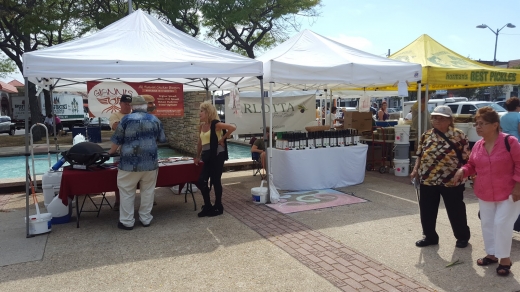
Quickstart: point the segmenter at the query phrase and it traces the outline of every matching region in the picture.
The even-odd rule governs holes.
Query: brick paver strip
[[[387,267],[363,254],[353,250],[318,231],[314,230],[290,217],[266,206],[249,201],[247,196],[225,186],[223,197],[227,212],[283,250],[307,267],[343,291],[435,291],[398,272]]]

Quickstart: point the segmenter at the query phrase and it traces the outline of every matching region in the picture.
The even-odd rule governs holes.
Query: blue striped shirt
[[[113,143],[121,146],[120,155],[120,162],[118,168],[125,171],[135,172],[150,171],[158,169],[157,141],[166,143],[166,139],[162,124],[158,118],[151,114],[149,114],[144,111],[135,111],[123,117],[111,138]]]

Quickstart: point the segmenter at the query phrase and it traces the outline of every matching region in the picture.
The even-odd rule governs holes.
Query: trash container
[[[81,134],[84,136],[86,136],[86,132],[85,127],[76,127],[72,128],[72,137],[74,138],[76,135]]]
[[[94,143],[100,143],[102,142],[101,137],[101,128],[99,127],[89,127],[88,126],[87,131],[85,127],[75,127],[73,128],[72,129],[72,135],[74,138],[77,134],[81,134],[89,139],[87,140]],[[86,135],[88,132],[88,138],[87,135]]]
[[[91,142],[96,143],[100,143],[102,142],[101,137],[101,128],[99,127],[88,127],[88,140]]]

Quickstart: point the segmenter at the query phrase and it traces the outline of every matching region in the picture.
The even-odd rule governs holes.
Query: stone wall
[[[206,97],[206,92],[184,92],[184,117],[178,118],[161,118],[167,139],[170,147],[183,153],[189,156],[194,156],[196,152],[196,146],[198,139],[199,115],[199,107]]]

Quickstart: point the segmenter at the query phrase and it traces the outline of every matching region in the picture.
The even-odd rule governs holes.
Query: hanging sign
[[[144,83],[122,82],[107,82],[87,81],[88,99],[89,110],[97,117],[110,117],[111,114],[120,110],[119,102],[122,95],[127,94],[133,96],[145,94],[153,96],[155,101],[156,109],[151,113],[158,117],[184,117],[183,84],[163,83]]]
[[[315,94],[307,94],[309,95],[273,97],[273,105],[271,110],[266,98],[265,108],[267,121],[266,125],[269,126],[269,116],[272,112],[273,126],[273,131],[279,132],[292,131],[305,131],[305,126],[311,122],[315,121],[315,110],[316,98]],[[236,108],[230,107],[234,100],[229,97],[225,98],[225,119],[226,123],[236,124],[237,129],[234,133],[238,134],[261,133],[263,128],[262,111],[262,103],[260,97],[247,97],[241,94],[240,99],[240,114],[236,113]]]

